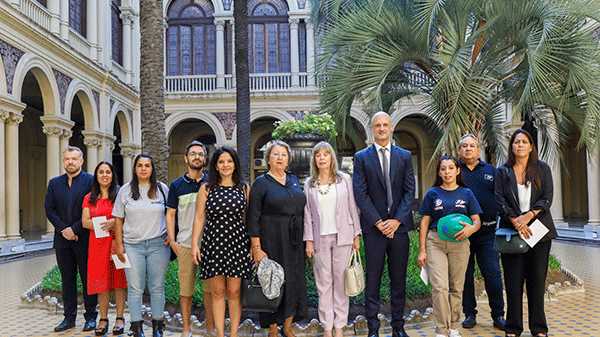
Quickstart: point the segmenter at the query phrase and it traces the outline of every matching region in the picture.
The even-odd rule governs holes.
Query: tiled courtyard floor
[[[546,310],[551,336],[600,336],[600,246],[594,246],[563,242],[554,242],[552,250],[567,269],[572,271],[585,281],[585,293],[561,295],[558,302],[546,302]],[[0,296],[0,336],[4,337],[13,336],[17,337],[38,336],[94,336],[93,332],[82,332],[83,317],[78,316],[77,327],[62,333],[54,333],[52,328],[61,321],[62,316],[50,315],[45,311],[37,309],[19,309],[20,295],[40,280],[50,267],[56,263],[54,255],[50,252],[46,255],[24,258],[0,264],[0,273],[2,281]],[[491,320],[488,315],[489,308],[486,304],[479,307],[478,324],[475,328],[470,330],[460,329],[462,336],[505,336],[502,332],[493,328]],[[433,327],[406,331],[413,337],[430,337],[435,335]],[[178,336],[181,334],[166,331],[165,336]],[[116,315],[110,313],[111,328]],[[527,317],[525,317],[526,332],[522,336],[528,336]],[[151,327],[145,327],[146,335],[151,335]],[[125,319],[129,322],[127,313]]]

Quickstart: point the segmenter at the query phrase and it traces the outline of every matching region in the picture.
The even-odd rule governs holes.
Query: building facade
[[[62,173],[61,152],[68,144],[79,146],[85,151],[85,170],[90,172],[101,159],[114,162],[123,181],[130,181],[132,159],[141,149],[139,98],[139,2],[124,0],[112,0],[107,3],[96,0],[0,0],[0,164],[0,213],[0,240],[2,251],[16,250],[25,238],[36,238],[53,230],[45,219],[43,205],[46,184],[49,179]],[[165,124],[170,151],[167,180],[171,181],[187,170],[182,156],[186,145],[195,139],[208,145],[209,153],[221,145],[236,146],[236,122],[233,0],[164,0],[165,34]],[[267,169],[261,149],[270,140],[274,122],[297,119],[319,110],[319,99],[314,74],[316,53],[315,28],[310,19],[311,9],[309,0],[248,0],[249,59],[251,94],[251,118],[252,180]],[[598,164],[599,152],[589,153],[584,149],[575,150],[579,134],[575,128],[565,147],[564,166],[553,162],[555,186],[553,213],[562,235],[598,240],[597,227],[600,223],[600,172]],[[396,103],[391,112],[396,144],[412,151],[417,185],[416,205],[434,181],[435,174],[430,163],[437,140],[418,96]],[[353,153],[373,143],[369,127],[369,112],[358,102],[352,107],[351,118],[359,140],[342,139],[338,141],[342,165],[350,169]],[[505,126],[506,140],[521,123],[507,122]],[[507,105],[506,121],[513,120]]]

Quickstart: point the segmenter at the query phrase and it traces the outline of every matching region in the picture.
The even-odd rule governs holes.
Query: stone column
[[[0,241],[6,240],[6,197],[6,193],[5,160],[5,124],[10,116],[10,112],[0,109]]]
[[[118,139],[114,136],[109,134],[104,134],[102,138],[102,140],[101,147],[102,145],[101,151],[98,156],[100,160],[104,160],[112,162],[112,150],[113,152],[115,146],[114,142]]]
[[[132,143],[120,143],[119,145],[121,149],[121,154],[123,158],[123,182],[125,183],[131,181],[133,172],[133,159],[136,154],[136,145]]]
[[[289,18],[290,34],[290,49],[291,71],[291,77],[292,75],[291,84],[292,87],[299,87],[299,63],[300,59],[299,54],[299,40],[298,33],[299,19],[295,18]]]
[[[99,11],[98,4],[97,0],[87,0],[87,24],[86,37],[90,45],[90,58],[93,62],[98,60],[97,46],[98,47],[98,30],[97,12]]]
[[[60,147],[61,161],[62,159],[62,153],[66,150],[69,145],[69,140],[72,136],[72,132],[71,130],[67,130],[65,129],[60,137]]]
[[[236,88],[236,72],[235,51],[235,22],[232,20],[230,21],[231,25],[231,35],[232,39],[231,46],[231,64],[232,64],[231,68],[231,72],[232,76],[231,83],[232,88]]]
[[[126,72],[126,77],[125,81],[127,84],[131,84],[132,66],[132,56],[131,50],[132,46],[131,37],[131,32],[133,17],[132,8],[128,7],[121,6],[120,8],[121,12],[120,17],[122,19],[123,29],[123,66]]]
[[[50,32],[54,34],[59,35],[60,33],[60,0],[48,0],[47,2],[48,10],[50,13]]]
[[[600,194],[600,155],[598,147],[595,151],[591,152],[587,149],[587,171],[588,193],[588,209],[589,217],[588,222],[584,229],[587,238],[597,238],[598,225],[600,227],[600,198],[598,197]]]
[[[308,20],[305,20],[306,30],[306,46],[307,50],[306,57],[307,66],[308,86],[313,88],[316,84],[315,75],[315,42],[314,35],[315,33],[314,28],[314,24]]]
[[[86,172],[93,174],[95,168],[99,161],[104,160],[99,158],[99,148],[102,144],[102,133],[95,131],[82,131],[84,138],[84,143],[86,147],[87,151],[87,158],[84,159],[87,163],[86,168]]]
[[[225,53],[224,36],[225,20],[215,20],[216,32],[216,69],[217,85],[217,89],[225,89],[225,82],[224,78],[225,70]]]
[[[105,47],[105,40],[111,40],[110,37],[106,39],[105,35],[108,30],[107,24],[111,21],[105,22],[105,15],[106,7],[110,6],[110,2],[100,1],[96,11],[93,15],[96,15],[97,25],[98,25],[97,42],[97,47],[96,45],[97,53],[97,62],[103,65],[106,64],[104,52],[106,52]]]
[[[23,120],[23,114],[12,112],[6,122],[6,146],[5,150],[6,158],[6,184],[5,188],[6,202],[6,213],[7,231],[6,235],[7,239],[13,240],[20,239],[19,194],[19,125]]]
[[[63,40],[68,41],[69,39],[69,1],[64,0],[62,1],[59,0],[60,4],[60,36]]]

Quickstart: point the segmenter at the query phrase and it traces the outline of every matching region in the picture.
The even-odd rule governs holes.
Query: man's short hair
[[[203,148],[205,156],[206,154],[207,156],[207,151],[205,145],[202,143],[196,140],[193,140],[192,142],[188,144],[185,151],[185,155],[187,156],[190,148],[194,146],[199,146]]]
[[[83,158],[84,156],[83,152],[79,147],[73,146],[67,146],[63,151],[63,155],[67,152],[75,152],[73,151],[79,152],[80,156],[80,158]]]
[[[473,134],[469,133],[462,136],[459,141],[459,147],[461,147],[463,142],[466,138],[472,138],[476,141],[478,149],[480,146],[481,148],[478,138]]]

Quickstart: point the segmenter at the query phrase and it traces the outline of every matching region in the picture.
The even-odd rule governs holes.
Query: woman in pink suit
[[[347,322],[349,303],[349,297],[345,294],[344,283],[344,273],[349,261],[352,252],[359,249],[360,245],[359,236],[361,232],[360,221],[353,193],[352,181],[349,175],[339,171],[335,153],[331,145],[324,141],[317,144],[313,150],[311,160],[311,176],[306,181],[304,190],[307,200],[304,212],[304,241],[306,241],[306,255],[312,259],[316,254],[324,264],[324,268],[314,268],[315,280],[319,297],[318,313],[320,321],[324,328],[326,337],[332,337],[334,327],[336,337],[343,336],[343,328]]]

